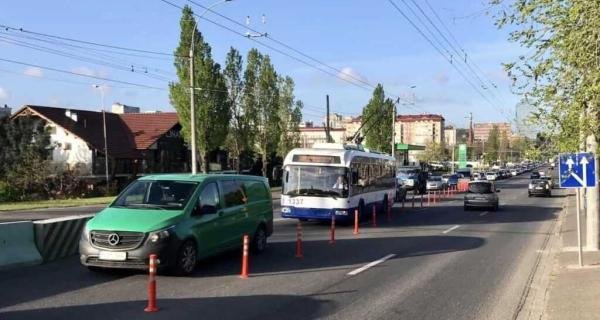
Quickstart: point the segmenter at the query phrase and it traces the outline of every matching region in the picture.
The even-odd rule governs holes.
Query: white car
[[[516,176],[518,175],[518,171],[515,169],[511,169],[510,172],[512,176]]]
[[[485,176],[486,180],[490,181],[494,181],[497,180],[498,177],[496,172],[486,172]]]

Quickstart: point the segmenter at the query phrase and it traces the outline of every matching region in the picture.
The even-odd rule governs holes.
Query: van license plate
[[[120,261],[125,261],[127,257],[127,253],[125,252],[114,252],[104,251],[100,251],[99,255],[99,259],[101,260]]]

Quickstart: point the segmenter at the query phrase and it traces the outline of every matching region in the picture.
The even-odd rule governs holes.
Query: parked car
[[[512,176],[517,176],[519,173],[517,169],[511,169],[510,172]]]
[[[539,179],[535,179],[531,181],[530,182],[528,188],[528,196],[530,197],[535,196],[539,196],[539,195],[547,197],[551,197],[551,188],[549,183],[547,180]]]
[[[491,171],[485,173],[485,179],[489,181],[493,181],[497,180],[498,176],[499,175],[495,172]]]
[[[185,275],[192,272],[198,260],[241,246],[244,233],[250,235],[251,247],[255,252],[262,252],[266,247],[268,238],[273,232],[273,214],[271,193],[266,179],[258,176],[213,174],[205,175],[170,174],[145,176],[133,182],[107,207],[87,222],[79,243],[80,262],[90,268],[115,268],[148,269],[148,254],[157,254],[160,260],[159,268],[166,268],[176,274]]]
[[[466,211],[472,208],[488,208],[495,212],[498,209],[499,205],[499,198],[497,194],[500,190],[495,188],[495,184],[490,181],[470,181],[468,187],[468,193],[464,197],[464,210]]]
[[[437,191],[446,189],[446,185],[443,181],[441,176],[431,176],[427,181],[426,190],[429,191]]]
[[[540,173],[536,171],[532,171],[530,175],[530,179],[540,179],[541,177]]]

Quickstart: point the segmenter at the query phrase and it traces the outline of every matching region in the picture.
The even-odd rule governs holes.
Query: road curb
[[[569,192],[562,202],[561,210],[548,231],[541,247],[538,251],[535,263],[529,275],[525,288],[514,313],[512,319],[544,319],[547,306],[552,272],[556,266],[557,255],[560,251],[560,231],[566,216],[567,204],[569,197]]]

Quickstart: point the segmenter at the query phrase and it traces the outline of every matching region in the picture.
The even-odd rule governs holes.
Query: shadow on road
[[[444,207],[432,208],[431,210],[420,212],[411,212],[402,216],[396,223],[400,226],[417,226],[448,225],[455,224],[459,225],[478,224],[507,223],[517,223],[543,221],[556,219],[557,215],[563,209],[560,207],[543,207],[532,205],[515,205],[507,204],[500,206],[497,212],[488,212],[485,216],[481,216],[481,212],[488,211],[484,209],[464,211],[463,206]]]
[[[160,310],[156,313],[143,313],[147,301],[134,301],[48,308],[0,313],[0,319],[6,320],[37,319],[84,319],[88,320],[99,319],[103,320],[110,319],[189,319],[216,319],[220,320],[231,319],[313,319],[317,318],[321,309],[330,302],[326,300],[319,300],[308,297],[288,295],[257,295],[253,296],[220,297],[181,299],[159,299],[157,303]]]
[[[0,273],[0,308],[24,302],[31,301],[100,284],[121,279],[130,276],[135,273],[127,270],[115,270],[109,273],[98,273],[90,272],[80,264],[77,256],[73,256],[46,264],[38,266],[27,267],[18,269],[6,270]],[[0,319],[5,319],[1,313]]]
[[[295,242],[280,242],[269,244],[268,250],[262,254],[250,257],[250,271],[253,275],[290,274],[312,272],[316,269],[345,269],[350,270],[392,253],[397,255],[392,259],[399,259],[475,249],[484,245],[485,239],[477,237],[457,236],[400,236],[396,237],[367,238],[357,239],[337,239],[334,245],[330,245],[328,241],[307,241],[303,242],[304,250],[304,259],[295,258]],[[238,250],[201,261],[194,276],[199,277],[233,275],[240,273],[240,254]]]

